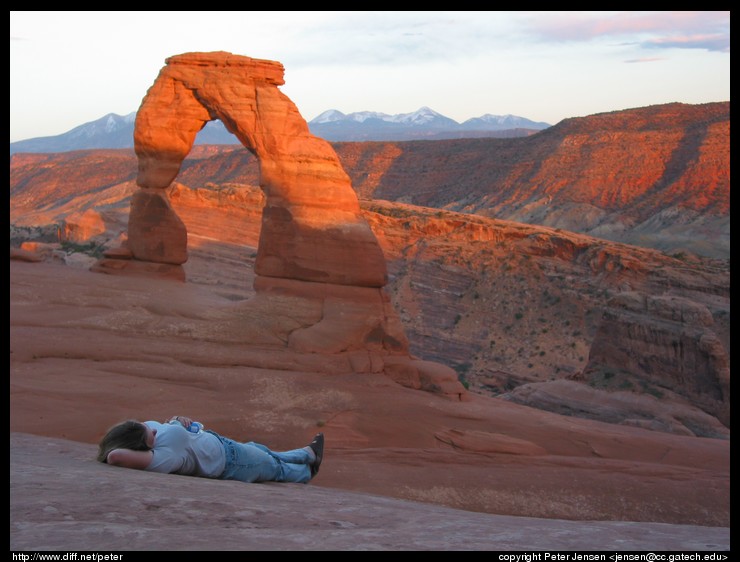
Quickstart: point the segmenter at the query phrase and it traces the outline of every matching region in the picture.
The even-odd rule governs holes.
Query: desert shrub
[[[464,374],[458,374],[458,379],[459,381],[463,386],[466,390],[469,390],[470,384],[468,380],[466,378]]]
[[[102,245],[94,242],[89,242],[84,244],[68,241],[62,241],[61,244],[62,250],[68,253],[83,253],[98,258],[102,257],[104,249]]]

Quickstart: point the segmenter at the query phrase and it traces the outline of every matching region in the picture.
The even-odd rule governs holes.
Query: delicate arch
[[[282,345],[297,356],[318,353],[342,356],[346,362],[340,372],[385,373],[404,386],[424,389],[462,401],[466,392],[452,368],[411,357],[402,324],[384,288],[387,281],[386,263],[377,239],[362,215],[357,196],[330,143],[312,135],[296,107],[277,87],[283,83],[283,68],[280,63],[216,52],[186,54],[170,57],[146,95],[137,114],[133,139],[139,163],[137,182],[140,188],[132,197],[128,234],[128,249],[135,259],[106,271],[133,270],[156,271],[162,263],[167,275],[185,278],[181,265],[187,261],[187,229],[169,203],[166,189],[176,177],[199,132],[208,120],[218,119],[259,159],[260,182],[265,198],[255,271],[254,296],[222,318],[217,327],[222,336],[271,346]],[[303,364],[294,358],[283,365]]]
[[[324,283],[381,288],[388,281],[385,260],[376,238],[361,214],[356,194],[331,144],[310,134],[308,125],[290,99],[277,88],[283,84],[283,66],[278,62],[254,59],[223,52],[183,54],[169,58],[142,102],[135,121],[134,143],[139,165],[137,184],[143,189],[133,197],[129,223],[129,246],[135,258],[162,263],[184,263],[187,258],[187,232],[168,201],[165,190],[176,177],[200,130],[209,120],[218,119],[259,159],[260,184],[266,196],[255,270],[258,275]]]

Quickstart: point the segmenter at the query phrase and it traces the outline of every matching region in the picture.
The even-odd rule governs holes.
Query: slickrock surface
[[[284,349],[236,341],[240,331],[217,320],[240,305],[199,284],[100,274],[65,265],[11,260],[10,433],[37,436],[11,436],[11,548],[20,548],[92,548],[156,548],[154,541],[174,533],[166,548],[436,548],[711,549],[729,547],[729,440],[692,437],[562,416],[498,399],[475,395],[463,402],[399,385],[385,375],[340,373],[331,355],[286,353]],[[315,482],[307,486],[244,485],[141,473],[94,463],[95,444],[109,426],[125,418],[160,419],[183,412],[228,436],[265,443],[278,450],[305,445],[319,429],[327,435],[327,457]],[[208,544],[196,544],[190,525],[200,529]],[[302,511],[303,528],[286,514]],[[243,494],[245,510],[230,505]],[[183,515],[173,515],[169,506],[185,508]],[[219,531],[208,532],[209,516]]]
[[[314,484],[249,484],[134,471],[102,465],[94,461],[95,446],[11,432],[10,479],[10,550],[184,551],[191,550],[421,550],[561,551],[586,550],[729,551],[729,528],[609,521],[574,521],[505,516],[471,512],[416,502],[330,488]]]

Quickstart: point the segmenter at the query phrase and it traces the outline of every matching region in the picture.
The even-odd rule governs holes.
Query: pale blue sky
[[[180,12],[10,12],[10,141],[59,134],[112,112],[123,115],[136,111],[167,57],[190,51],[220,51],[281,62],[286,69],[284,91],[307,121],[326,110],[410,113],[425,105],[459,122],[486,114],[515,115],[554,124],[565,118],[669,102],[700,103],[730,100],[730,12]]]

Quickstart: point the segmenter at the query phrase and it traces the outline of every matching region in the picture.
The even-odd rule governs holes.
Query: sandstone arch
[[[143,101],[136,117],[134,142],[139,164],[137,183],[142,189],[134,198],[129,223],[130,249],[136,259],[181,265],[187,258],[184,226],[179,225],[162,192],[175,179],[201,128],[210,120],[218,119],[259,159],[262,188],[266,198],[256,265],[257,275],[354,286],[383,287],[387,281],[385,259],[374,235],[360,214],[359,203],[348,177],[329,143],[310,134],[307,124],[294,104],[277,87],[284,83],[281,63],[216,52],[212,53],[191,53],[170,57]]]
[[[241,315],[223,320],[246,341],[283,345],[292,353],[344,355],[350,372],[383,372],[405,386],[420,388],[462,399],[465,392],[454,371],[447,366],[411,358],[401,322],[383,288],[387,282],[386,262],[375,235],[362,216],[358,199],[330,143],[312,135],[294,103],[277,88],[284,83],[282,64],[221,52],[180,54],[169,58],[143,100],[135,120],[134,144],[139,164],[137,183],[140,188],[132,197],[128,233],[128,248],[135,262],[179,269],[187,260],[187,229],[168,201],[167,190],[177,175],[201,128],[210,120],[218,119],[259,159],[260,182],[265,198],[255,269],[255,295]]]

